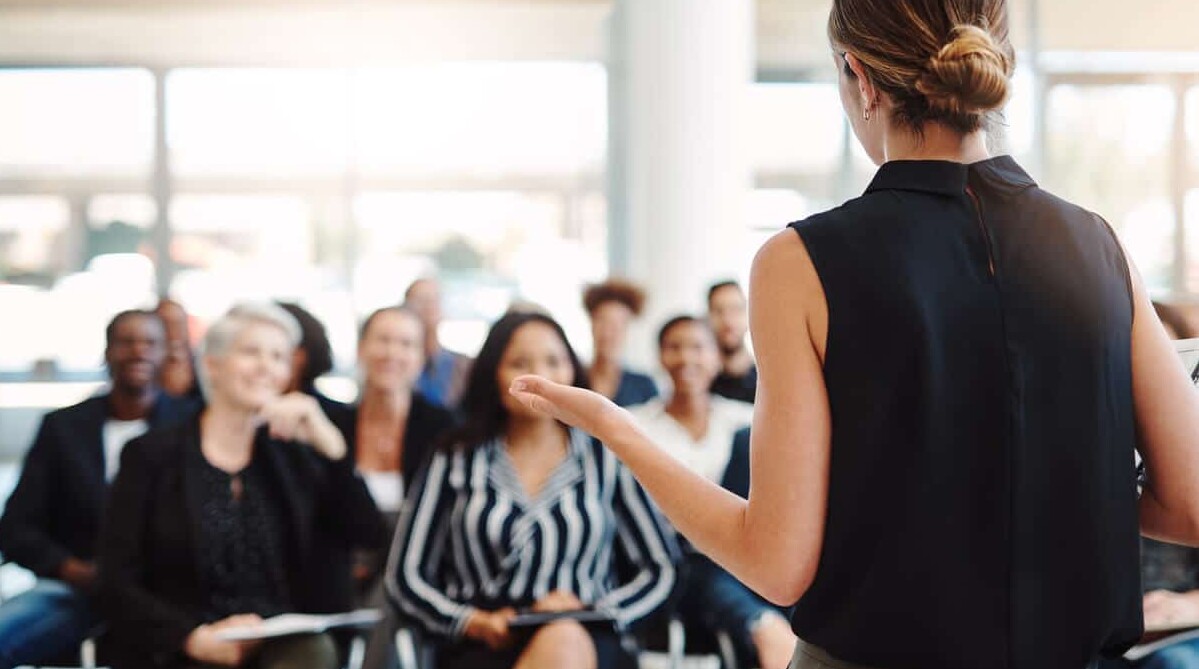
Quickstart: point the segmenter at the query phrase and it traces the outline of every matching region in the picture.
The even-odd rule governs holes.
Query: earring
[[[864,120],[868,122],[870,121],[870,108],[866,107],[863,112]]]

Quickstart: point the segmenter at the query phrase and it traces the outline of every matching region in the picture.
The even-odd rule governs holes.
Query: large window
[[[1173,288],[1176,217],[1171,200],[1172,186],[1171,153],[1176,97],[1169,86],[1145,84],[1102,85],[1062,83],[1052,87],[1048,96],[1047,183],[1052,190],[1102,215],[1113,225],[1152,290],[1163,291]]]
[[[154,80],[148,71],[133,69],[30,69],[3,71],[0,78],[0,176],[25,178],[64,175],[144,175],[152,162],[154,127]]]
[[[69,331],[71,342],[14,332],[0,349],[0,376],[101,374],[102,323],[121,308],[150,305],[157,294],[170,293],[193,311],[202,325],[239,299],[270,298],[297,300],[327,322],[341,368],[353,365],[355,324],[369,309],[398,301],[408,281],[439,270],[446,286],[445,342],[467,352],[480,344],[487,323],[518,297],[566,314],[568,328],[583,333],[577,295],[584,282],[602,277],[607,269],[604,175],[607,135],[607,87],[604,67],[586,63],[460,63],[380,69],[177,68],[158,75],[139,69],[0,70],[0,175],[17,177],[0,185],[0,311],[28,314],[38,322],[21,332]],[[154,181],[156,113],[164,113],[169,179]],[[122,286],[122,300],[105,299],[115,281]],[[165,109],[154,107],[158,83],[164,87]],[[166,274],[173,280],[161,287],[155,279]]]

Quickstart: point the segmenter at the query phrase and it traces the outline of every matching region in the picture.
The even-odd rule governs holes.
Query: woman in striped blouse
[[[546,315],[508,314],[492,328],[472,371],[462,405],[468,421],[452,446],[436,453],[414,486],[410,507],[398,529],[389,567],[389,592],[402,610],[444,640],[438,662],[440,668],[547,667],[604,669],[617,666],[622,655],[618,633],[653,613],[670,596],[676,581],[674,562],[678,553],[672,534],[643,490],[617,460],[589,436],[528,409],[505,392],[513,379],[523,374],[538,374],[565,384],[586,386],[585,373],[559,325]],[[517,610],[562,611],[592,609],[609,615],[613,624],[585,626],[562,620],[526,634],[508,628]],[[614,564],[629,564],[628,578],[621,583]]]

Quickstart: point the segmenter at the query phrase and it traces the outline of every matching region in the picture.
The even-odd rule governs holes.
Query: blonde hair
[[[894,102],[894,120],[918,133],[927,123],[936,122],[962,133],[980,130],[991,114],[1001,109],[1007,100],[1016,59],[1009,38],[1006,0],[834,0],[828,26],[829,38],[835,47],[852,54],[861,62],[867,77]]]
[[[287,338],[291,349],[297,347],[301,340],[302,332],[299,324],[293,316],[281,307],[272,303],[243,303],[234,306],[224,315],[209,327],[200,345],[200,357],[222,357],[241,333],[251,325],[264,324],[273,326],[281,330]],[[211,381],[208,377],[206,366],[202,364],[197,366],[197,381],[205,397],[211,397]]]

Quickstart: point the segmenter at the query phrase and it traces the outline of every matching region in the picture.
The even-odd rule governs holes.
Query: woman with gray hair
[[[212,326],[205,337],[199,373],[209,405],[196,419],[175,428],[153,432],[127,445],[122,457],[122,469],[113,486],[100,539],[100,604],[109,622],[114,667],[233,667],[334,669],[338,663],[335,646],[327,635],[295,636],[259,642],[232,642],[221,639],[222,629],[256,624],[263,618],[289,612],[324,613],[348,610],[352,594],[342,566],[327,558],[331,546],[342,550],[379,545],[384,533],[381,518],[347,454],[345,440],[311,397],[298,393],[283,394],[300,331],[293,317],[274,305],[245,305],[236,307]]]

